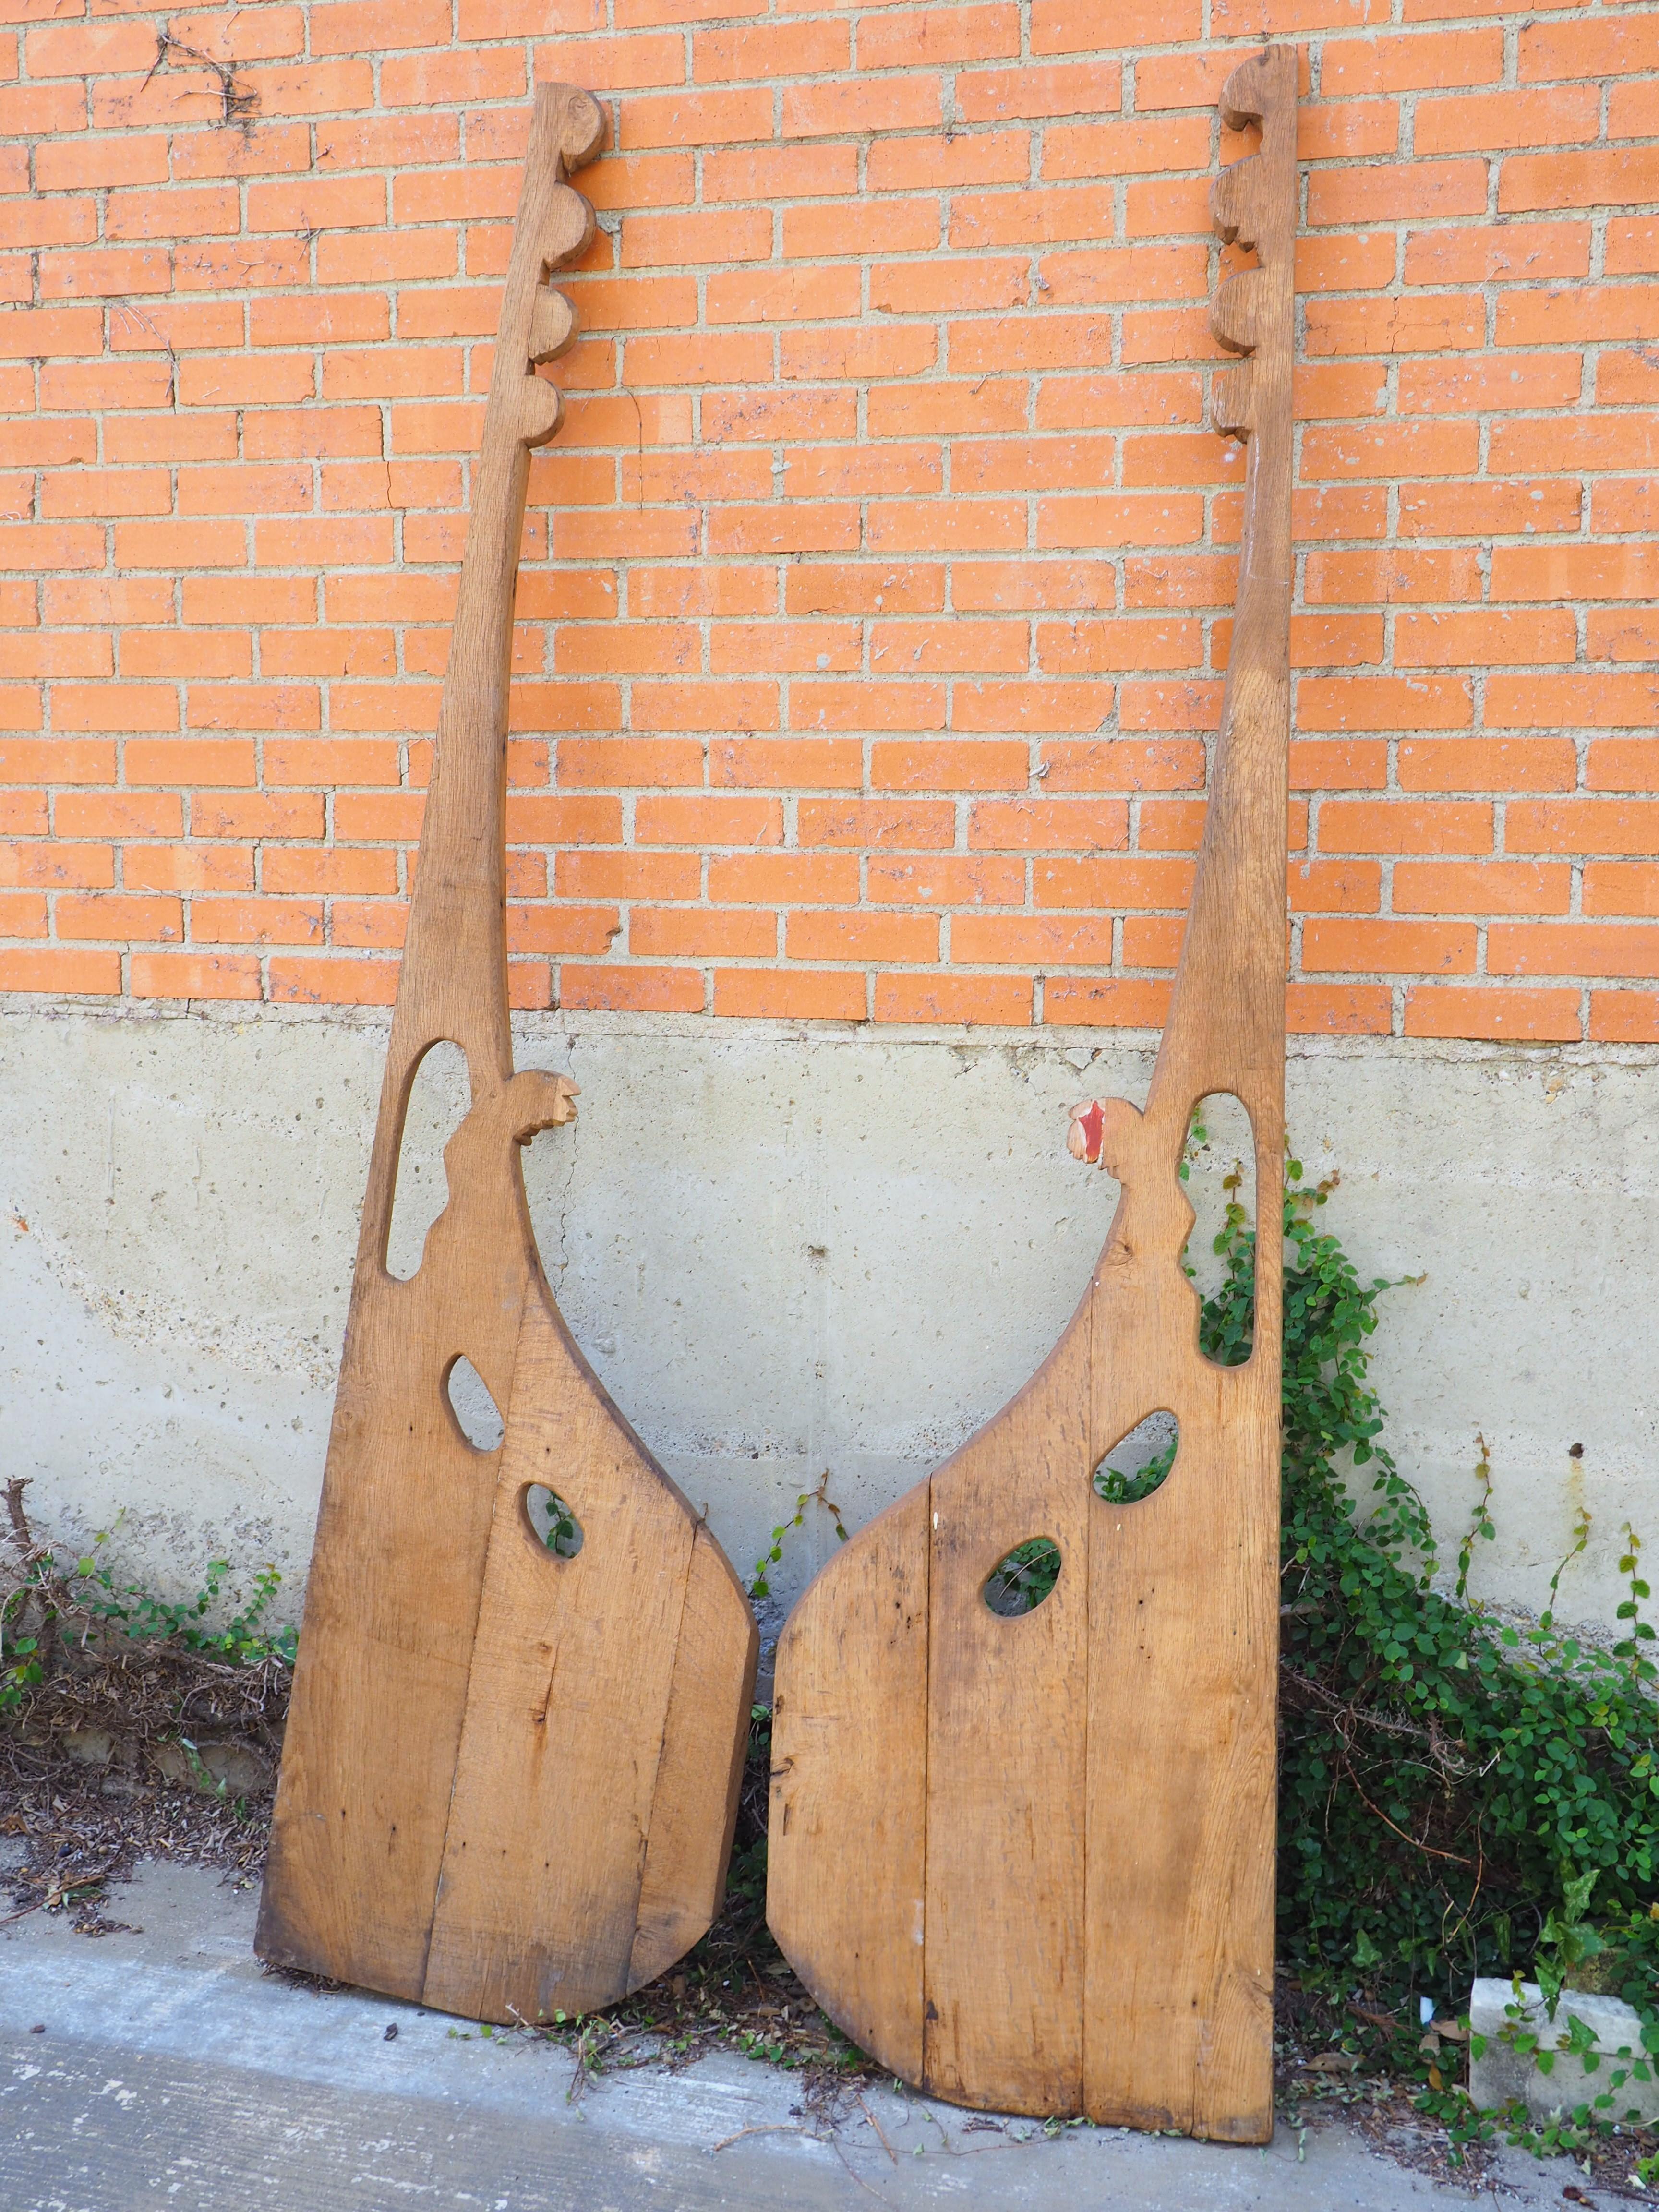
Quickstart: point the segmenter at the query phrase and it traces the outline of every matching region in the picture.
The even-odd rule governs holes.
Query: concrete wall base
[[[1067,1107],[1087,1095],[1145,1096],[1156,1037],[1094,1032],[944,1033],[553,1013],[520,1022],[519,1062],[569,1072],[582,1086],[579,1121],[536,1140],[526,1171],[544,1261],[575,1336],[641,1435],[700,1506],[744,1574],[820,1477],[854,1526],[920,1478],[1019,1388],[1066,1324],[1107,1231],[1115,1187],[1064,1152]],[[0,1015],[4,1198],[0,1348],[10,1470],[33,1476],[31,1505],[43,1529],[75,1544],[118,1523],[111,1555],[160,1586],[187,1585],[213,1555],[301,1577],[312,1538],[387,1018],[307,1009],[110,1011],[13,1000]],[[1477,1591],[1534,1609],[1586,1504],[1593,1534],[1561,1588],[1561,1617],[1611,1621],[1626,1520],[1659,1540],[1659,1334],[1650,1325],[1653,1199],[1659,1176],[1659,1051],[1649,1048],[1504,1047],[1366,1039],[1295,1042],[1289,1066],[1290,1128],[1310,1175],[1340,1176],[1326,1214],[1364,1273],[1413,1279],[1388,1297],[1374,1349],[1392,1450],[1431,1505],[1449,1555],[1474,1504],[1477,1429],[1492,1447],[1498,1541],[1480,1547]],[[836,1540],[815,1507],[773,1580],[786,1601]],[[410,1189],[439,1184],[437,1110],[411,1136]],[[1216,1146],[1194,1185],[1212,1206],[1223,1160]]]

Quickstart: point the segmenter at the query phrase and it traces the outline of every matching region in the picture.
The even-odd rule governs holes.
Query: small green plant
[[[773,1528],[770,1547],[757,1562],[748,1590],[751,1600],[763,1601],[771,1597],[769,1571],[781,1561],[784,1543],[793,1530],[803,1528],[807,1508],[817,1503],[830,1515],[838,1541],[846,1542],[848,1534],[844,1525],[842,1510],[826,1494],[830,1472],[826,1467],[814,1489],[799,1494],[792,1519]]]
[[[0,1720],[33,1705],[44,1692],[114,1662],[134,1680],[130,1662],[164,1655],[169,1666],[235,1672],[270,1665],[284,1676],[294,1662],[297,1634],[293,1626],[270,1626],[268,1616],[283,1580],[275,1566],[263,1566],[252,1577],[252,1594],[227,1620],[222,1617],[229,1562],[210,1560],[202,1584],[189,1599],[163,1600],[134,1583],[118,1581],[102,1553],[113,1531],[99,1532],[87,1554],[64,1562],[32,1535],[22,1502],[27,1480],[15,1477],[4,1487],[11,1544],[17,1563],[9,1583],[0,1583]],[[137,1670],[150,1689],[161,1680],[153,1665]],[[186,1759],[195,1766],[194,1747],[185,1742]]]

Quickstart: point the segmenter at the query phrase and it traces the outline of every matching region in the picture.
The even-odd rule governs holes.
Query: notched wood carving
[[[1260,123],[1261,150],[1221,173],[1212,187],[1212,221],[1222,240],[1257,253],[1257,266],[1224,281],[1211,309],[1212,331],[1220,343],[1238,354],[1252,354],[1268,343],[1271,359],[1214,373],[1211,410],[1217,429],[1245,436],[1255,427],[1258,380],[1264,404],[1277,401],[1278,335],[1282,333],[1286,377],[1294,314],[1293,246],[1296,215],[1296,56],[1293,49],[1271,49],[1237,69],[1226,81],[1220,103],[1223,121],[1233,131]]]
[[[586,92],[556,85],[538,93],[506,284],[411,911],[381,1097],[257,1942],[261,1956],[488,2021],[580,2013],[614,2001],[672,1961],[708,1926],[724,1888],[758,1643],[743,1590],[707,1528],[631,1431],[569,1338],[541,1269],[524,1195],[520,1148],[575,1117],[576,1086],[564,1075],[513,1068],[504,927],[506,744],[513,608],[530,453],[558,428],[561,394],[536,371],[574,342],[574,311],[547,280],[591,241],[593,210],[567,180],[602,144],[604,112]],[[407,1281],[385,1266],[404,1122],[417,1065],[440,1039],[465,1053],[471,1103],[443,1152],[449,1194]],[[491,1447],[464,1428],[450,1388],[463,1366],[494,1405]],[[532,1495],[569,1502],[572,1540],[545,1541],[529,1517]]]
[[[1066,1333],[1028,1386],[948,1463],[851,1540],[811,1585],[780,1640],[775,1711],[769,1914],[781,1947],[826,2011],[861,2045],[903,2077],[959,2102],[1259,2142],[1270,2133],[1279,1472],[1280,1224],[1275,1206],[1259,1206],[1256,1335],[1248,1364],[1223,1369],[1200,1352],[1198,1302],[1180,1260],[1193,1217],[1178,1173],[1193,1108],[1210,1092],[1236,1093],[1250,1118],[1259,1192],[1277,1190],[1283,1147],[1284,979],[1296,56],[1276,49],[1243,64],[1227,81],[1223,115],[1261,120],[1262,150],[1218,182],[1218,227],[1256,247],[1261,265],[1231,281],[1215,306],[1218,334],[1252,356],[1223,388],[1217,416],[1248,439],[1244,540],[1233,640],[1203,844],[1170,1016],[1144,1111],[1122,1100],[1090,1101],[1073,1116],[1071,1149],[1106,1166],[1123,1187],[1104,1251]],[[1154,1411],[1172,1418],[1179,1447],[1166,1478],[1130,1503],[1096,1492],[1102,1459]],[[1000,1619],[983,1598],[988,1576],[1036,1531],[1059,1552],[1060,1570],[1040,1606]]]

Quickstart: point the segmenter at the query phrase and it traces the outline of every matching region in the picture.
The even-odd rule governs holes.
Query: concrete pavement
[[[92,1939],[41,1911],[0,1929],[0,2205],[7,2212],[703,2212],[750,2206],[830,2212],[994,2207],[1000,2212],[1075,2212],[1094,2205],[1146,2212],[1413,2212],[1472,2200],[1372,2154],[1344,2127],[1280,2132],[1272,2147],[1243,2151],[1084,2127],[1048,2137],[1032,2122],[998,2124],[886,2086],[848,2101],[832,2132],[805,2109],[799,2076],[732,2055],[603,2075],[574,2094],[570,2053],[353,1991],[323,1992],[262,1976],[250,1950],[255,1899],[204,1871],[152,1864],[108,1898],[108,1916],[136,1929]],[[1559,2207],[1563,2182],[1582,2178],[1509,2156],[1499,2203]]]

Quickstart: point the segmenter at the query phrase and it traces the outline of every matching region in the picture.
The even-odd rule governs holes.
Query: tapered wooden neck
[[[534,369],[567,349],[575,337],[574,314],[562,296],[546,289],[547,273],[582,252],[593,234],[593,210],[565,179],[596,153],[604,134],[603,112],[586,92],[551,85],[538,92],[501,310],[480,453],[474,467],[471,514],[394,1023],[392,1062],[418,1024],[422,1047],[436,1030],[466,1051],[474,1095],[511,1075],[504,919],[506,758],[514,598],[531,448],[553,436],[562,418],[561,396]]]
[[[1290,705],[1288,641],[1291,579],[1291,473],[1297,60],[1293,48],[1270,49],[1235,70],[1222,94],[1222,117],[1234,130],[1260,121],[1261,149],[1216,180],[1213,216],[1223,239],[1257,249],[1258,264],[1224,283],[1212,307],[1212,325],[1221,343],[1249,358],[1215,377],[1216,426],[1246,441],[1247,463],[1239,583],[1206,825],[1174,997],[1147,1111],[1182,1126],[1195,1101],[1212,1090],[1236,1091],[1254,1109],[1251,1091],[1283,1084],[1285,871]]]

